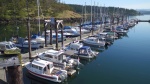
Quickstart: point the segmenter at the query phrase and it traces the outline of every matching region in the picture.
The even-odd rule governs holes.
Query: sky
[[[91,1],[93,6],[95,1],[95,5],[98,6],[103,6],[110,7],[108,6],[118,7],[132,9],[150,9],[150,0],[59,0],[62,2],[68,4],[74,4],[85,5],[85,4],[87,5],[91,5]]]

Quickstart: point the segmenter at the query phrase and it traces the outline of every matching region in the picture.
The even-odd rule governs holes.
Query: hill
[[[136,10],[142,14],[150,14],[150,9],[137,9],[139,10]]]
[[[37,2],[38,0],[0,0],[0,11],[1,9],[0,19],[1,21],[6,20],[12,21],[17,19],[18,20],[23,20],[27,18],[28,14],[31,19],[37,19],[38,17],[38,8],[39,10],[39,14],[40,18],[48,18],[52,17],[61,18],[78,17],[82,17],[80,15],[74,12],[73,12],[71,7],[65,4],[61,3],[59,3],[59,0],[39,0],[39,2],[38,4]],[[28,8],[28,13],[27,11]],[[39,5],[39,9],[38,7]]]

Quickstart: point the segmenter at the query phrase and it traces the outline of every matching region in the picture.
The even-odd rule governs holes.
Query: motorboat
[[[90,33],[90,30],[85,29],[81,27],[81,32],[82,34],[86,33]],[[80,27],[76,26],[78,27],[72,27],[75,28],[77,32],[80,32]]]
[[[53,66],[53,62],[51,62],[43,60],[36,58],[38,59],[34,59],[33,61],[25,63],[25,67],[26,67],[28,72],[33,75],[40,78],[55,82],[59,82],[59,83],[64,81],[67,77],[67,71],[66,70],[58,69]]]
[[[83,43],[93,46],[104,47],[105,45],[105,41],[101,41],[96,37],[89,37],[84,39],[83,38]]]
[[[46,37],[47,43],[50,43],[50,30],[47,30],[46,33]],[[56,34],[53,30],[52,32],[52,42],[55,42],[56,40]],[[61,34],[62,33],[59,33],[57,34],[58,42],[61,42],[62,41]],[[42,38],[45,38],[45,32],[42,33]],[[63,36],[63,40],[65,41],[66,40],[66,36]]]
[[[105,39],[105,41],[111,42],[110,41],[112,42],[114,39],[114,37],[106,32],[101,32],[103,33],[98,33],[96,36],[100,39],[102,40]]]
[[[64,53],[64,51],[62,50],[59,51],[51,49],[51,50],[46,51],[43,53],[38,54],[38,57],[41,59],[53,62],[55,67],[66,68],[66,67],[70,68],[75,67],[79,64],[80,64],[79,60],[77,59],[72,58]]]
[[[116,33],[120,35],[124,35],[127,34],[127,31],[123,29],[119,28],[117,28],[116,31]]]
[[[16,43],[15,45],[20,48],[28,48],[29,47],[29,43],[28,40],[26,40],[21,43]],[[40,44],[36,41],[35,40],[31,40],[30,42],[31,46],[31,48],[36,49],[40,48]]]
[[[76,55],[82,58],[92,58],[97,56],[98,52],[96,52],[92,51],[90,47],[88,46],[84,46],[80,48],[79,47],[78,53],[77,51]]]
[[[83,46],[83,44],[78,41],[74,41],[70,43],[67,47],[67,48],[64,49],[65,54],[70,55],[75,55],[82,58],[92,58],[96,56],[98,54],[96,52],[92,51],[90,47],[88,46]]]
[[[65,30],[63,30],[63,36],[68,37],[74,37],[79,36],[77,33],[77,35],[71,31]],[[61,30],[58,30],[58,33],[61,34]]]
[[[83,43],[81,43],[77,40],[74,41],[69,43],[69,45],[66,45],[68,46],[64,48],[64,50],[65,54],[69,55],[73,55],[78,52],[79,48],[83,47]]]
[[[64,26],[63,31],[65,31],[71,33],[72,33],[72,37],[76,37],[81,35],[80,34],[74,27],[68,26]]]
[[[39,44],[40,44],[41,47],[44,47],[45,43],[45,38],[42,37],[37,35],[33,35],[32,34],[31,39],[34,40]]]
[[[4,42],[0,42],[0,52],[3,54],[9,54],[20,53],[21,50],[17,47],[16,47],[14,43],[9,41],[2,41]]]

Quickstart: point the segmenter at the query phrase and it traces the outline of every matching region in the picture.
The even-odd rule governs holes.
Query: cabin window
[[[52,58],[54,57],[50,55],[45,55],[45,57]]]
[[[88,49],[88,52],[91,53],[91,49]]]
[[[45,66],[44,71],[46,71],[46,67]]]
[[[47,65],[47,68],[50,69],[49,65]]]
[[[53,66],[53,64],[48,65],[51,69]]]
[[[13,47],[16,47],[15,44],[12,44]]]
[[[32,64],[32,66],[33,68],[38,69],[38,66]]]
[[[10,46],[8,45],[5,46],[7,47],[5,48],[10,49]]]
[[[13,48],[13,45],[10,45],[10,48]]]
[[[58,60],[61,60],[62,59],[62,55],[60,55],[59,57],[58,55]]]
[[[39,67],[39,70],[42,70],[42,67]]]
[[[82,49],[81,51],[80,49],[80,54],[87,54],[86,50]]]

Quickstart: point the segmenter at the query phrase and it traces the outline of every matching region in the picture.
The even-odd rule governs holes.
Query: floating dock
[[[68,76],[71,76],[75,74],[76,72],[76,70],[72,69],[68,71],[67,72]]]

